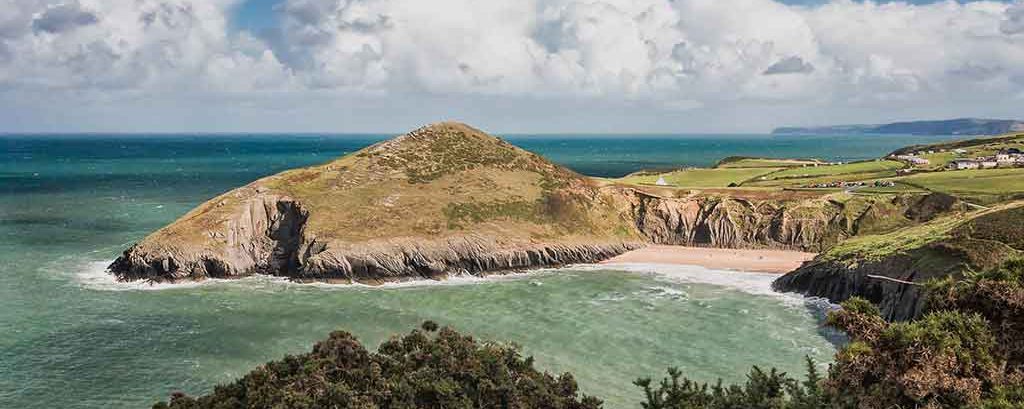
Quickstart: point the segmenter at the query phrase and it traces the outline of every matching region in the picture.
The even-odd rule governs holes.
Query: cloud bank
[[[592,109],[598,118],[606,112],[622,112],[625,118],[617,127],[645,129],[690,128],[718,130],[762,130],[781,118],[797,123],[824,118],[843,120],[869,119],[902,106],[906,115],[1003,114],[1024,99],[1024,2],[946,2],[924,5],[836,0],[820,6],[789,6],[770,0],[493,0],[286,0],[276,8],[281,24],[273,34],[232,31],[229,19],[235,0],[0,0],[0,103],[14,113],[6,120],[16,128],[46,128],[46,121],[89,127],[109,121],[101,109],[149,107],[148,118],[169,107],[203,104],[205,113],[189,115],[204,124],[242,130],[266,125],[256,121],[249,125],[232,118],[258,118],[271,111],[308,116],[312,129],[345,128],[352,119],[326,113],[331,109],[368,114],[379,127],[387,130],[387,114],[413,121],[432,115],[446,115],[443,107],[424,108],[424,104],[449,104],[456,113],[487,118],[506,114],[528,121],[534,106]],[[480,107],[480,101],[498,101],[492,112]],[[587,115],[576,113],[571,119],[585,121]]]

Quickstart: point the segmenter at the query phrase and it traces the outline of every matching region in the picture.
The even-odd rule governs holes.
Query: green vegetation
[[[843,304],[843,309],[829,315],[829,323],[847,332],[852,341],[836,354],[836,363],[830,368],[825,387],[832,397],[833,407],[906,408],[960,408],[981,405],[990,397],[995,386],[1004,384],[1003,362],[997,350],[996,340],[982,316],[970,312],[954,311],[932,312],[915,321],[891,324],[886,322],[874,311],[865,308],[866,300],[852,299]]]
[[[780,170],[779,168],[722,168],[720,169],[694,169],[680,170],[662,174],[644,175],[631,175],[619,180],[623,183],[636,184],[646,184],[653,185],[662,176],[669,185],[679,187],[702,188],[724,188],[741,184],[746,181]]]
[[[954,231],[954,235],[961,237],[970,237],[977,240],[983,240],[1002,244],[1018,250],[1024,251],[1024,206],[997,212],[987,213],[973,219],[961,225]]]
[[[649,378],[639,379],[634,383],[645,390],[645,401],[640,404],[643,409],[707,408],[712,409],[816,409],[827,407],[829,399],[822,387],[821,379],[813,361],[807,360],[808,375],[804,382],[799,382],[773,369],[766,372],[755,366],[747,376],[747,382],[742,385],[723,386],[720,381],[712,387],[682,377],[681,372],[673,367],[668,370],[669,377],[662,380],[655,389]]]
[[[348,332],[335,332],[326,340],[316,344],[311,352],[263,365],[237,381],[216,387],[213,393],[197,398],[175,393],[169,403],[154,404],[154,409],[225,409],[232,408],[271,409],[356,408],[523,408],[588,409],[601,407],[600,400],[579,393],[575,379],[568,373],[556,377],[534,369],[532,358],[523,358],[515,346],[481,342],[447,328],[438,330],[436,324],[427,321],[421,330],[415,330],[402,338],[394,338],[380,345],[377,352],[369,352]]]
[[[598,183],[478,130],[460,123],[441,123],[428,126],[321,165],[291,170],[267,177],[201,205],[187,216],[151,236],[144,242],[171,242],[189,246],[215,249],[228,246],[227,239],[206,234],[213,230],[222,230],[263,196],[288,197],[298,202],[309,215],[303,226],[304,233],[329,247],[338,242],[339,248],[380,238],[439,238],[477,234],[488,237],[499,236],[510,244],[528,244],[539,238],[580,242],[628,239],[633,230],[620,215],[620,207],[610,195],[600,193]]]
[[[886,160],[858,162],[839,165],[825,165],[814,167],[805,167],[789,169],[771,175],[771,179],[798,178],[810,178],[824,176],[851,175],[856,174],[880,172],[885,171],[894,171],[905,167],[901,162]]]
[[[802,178],[776,178],[776,174],[769,175],[767,179],[753,181],[744,185],[749,186],[789,188],[794,188],[839,182],[873,181],[887,179],[897,176],[895,171],[881,171],[873,172],[825,176]]]
[[[736,157],[728,157],[720,161],[714,168],[780,168],[799,167],[807,165],[821,164],[821,161],[810,159],[788,159],[766,158]]]
[[[980,195],[992,195],[1007,196],[1017,194],[1024,194],[1024,168],[972,170],[949,171],[917,174],[902,178],[899,182],[933,191],[963,196]]]
[[[853,237],[840,243],[820,255],[823,260],[848,260],[860,262],[869,261],[878,261],[888,256],[917,249],[946,238],[950,238],[950,231],[964,220],[964,215],[954,214],[925,223],[896,230],[888,233]]]

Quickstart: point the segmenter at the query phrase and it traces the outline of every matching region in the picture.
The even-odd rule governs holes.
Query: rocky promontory
[[[267,274],[302,280],[375,283],[418,278],[439,278],[451,274],[476,274],[600,261],[650,243],[733,248],[767,248],[821,251],[848,238],[918,223],[906,210],[914,203],[906,197],[838,194],[774,197],[746,197],[742,195],[652,189],[587,178],[464,124],[448,122],[427,126],[324,164],[275,174],[213,198],[125,251],[109,268],[120,279],[170,282]]]
[[[870,300],[879,306],[884,318],[891,320],[909,320],[922,313],[926,302],[923,286],[931,279],[960,275],[970,271],[983,271],[999,266],[1007,259],[1024,256],[1024,240],[1020,227],[1024,219],[1024,202],[1017,201],[990,208],[968,212],[962,210],[939,216],[925,223],[882,234],[851,238],[823,252],[810,262],[776,280],[773,285],[776,290],[826,298],[834,302],[840,302],[855,296]],[[928,207],[920,204],[917,209]]]

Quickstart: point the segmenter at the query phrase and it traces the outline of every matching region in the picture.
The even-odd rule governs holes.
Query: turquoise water
[[[381,139],[377,135],[233,136],[15,136],[0,136],[0,273],[0,408],[144,408],[176,389],[201,394],[267,360],[307,350],[313,342],[338,329],[350,330],[372,347],[393,333],[405,332],[427,318],[490,339],[516,342],[546,370],[574,372],[586,392],[605,398],[610,408],[635,407],[641,394],[629,383],[638,376],[659,376],[667,366],[677,366],[694,378],[741,380],[750,365],[773,366],[800,373],[805,354],[826,362],[834,350],[819,323],[819,304],[768,292],[770,275],[723,273],[685,267],[629,266],[617,270],[580,267],[502,278],[376,288],[292,284],[266,278],[167,288],[113,283],[101,269],[128,245],[219,192],[282,169],[321,162]],[[585,173],[612,177],[643,168],[706,164],[730,154],[826,157],[845,160],[876,156],[900,146],[935,138],[852,137],[836,142],[843,156],[829,156],[821,140],[748,136],[647,136],[632,140],[603,137],[517,137],[512,141]]]

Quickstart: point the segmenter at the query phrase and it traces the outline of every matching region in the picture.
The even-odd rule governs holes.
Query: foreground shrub
[[[861,308],[862,299],[843,304],[850,307],[832,313],[829,322],[837,325],[851,335],[851,343],[837,353],[835,364],[830,369],[826,387],[838,406],[873,408],[904,407],[943,407],[956,408],[980,405],[999,386],[1004,384],[1003,365],[996,353],[996,341],[984,319],[979,314],[949,311],[931,313],[913,322],[889,324],[875,319],[874,312]],[[867,323],[874,328],[881,322],[883,326],[866,332],[861,329],[847,326]]]
[[[937,311],[962,311],[980,314],[988,321],[991,331],[997,336],[999,353],[1006,358],[1011,369],[1019,369],[1024,363],[1024,260],[1010,260],[999,268],[982,273],[969,274],[962,279],[949,278],[929,284],[928,289],[929,308]]]
[[[479,342],[448,328],[437,330],[436,324],[428,322],[419,330],[383,343],[376,352],[369,352],[348,332],[335,332],[326,340],[316,344],[310,353],[289,357],[262,366],[232,383],[216,387],[212,394],[195,398],[176,393],[168,403],[157,403],[155,409],[217,409],[268,408],[283,409],[316,408],[518,408],[589,409],[601,407],[600,400],[580,394],[573,376],[567,373],[557,378],[534,369],[532,359],[524,359],[514,346]]]
[[[811,409],[826,408],[829,401],[821,388],[821,381],[813,361],[808,359],[807,364],[808,372],[807,379],[801,383],[774,369],[766,372],[755,366],[747,376],[747,382],[742,385],[723,386],[721,381],[710,387],[705,383],[699,383],[683,377],[677,369],[668,369],[669,377],[663,379],[657,388],[652,387],[650,378],[639,379],[634,383],[644,389],[646,401],[640,404],[645,409]]]

